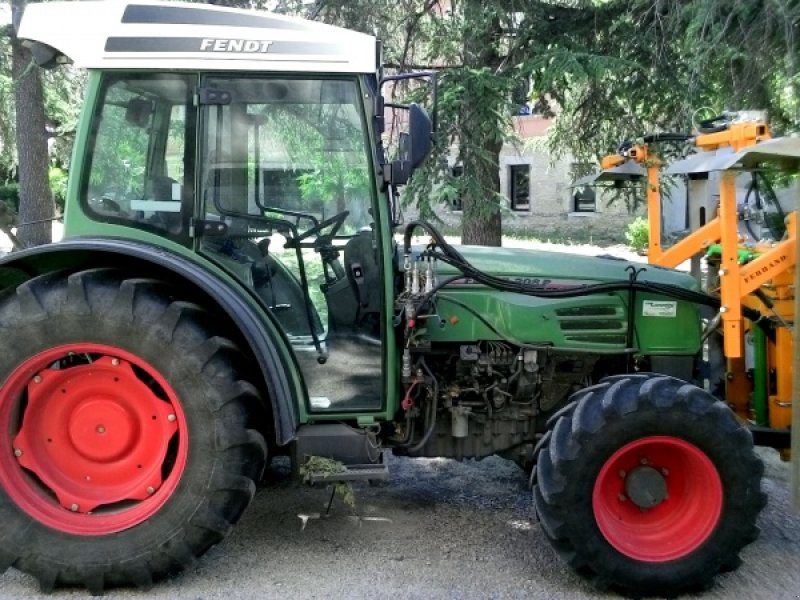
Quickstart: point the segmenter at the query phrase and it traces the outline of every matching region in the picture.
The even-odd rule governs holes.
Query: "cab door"
[[[200,212],[207,234],[200,237],[200,251],[233,273],[252,290],[282,329],[296,355],[307,389],[307,413],[372,412],[385,406],[382,335],[385,331],[384,289],[380,253],[376,240],[374,171],[358,78],[299,77],[254,77],[215,75],[205,77],[199,90],[201,125],[198,171]]]

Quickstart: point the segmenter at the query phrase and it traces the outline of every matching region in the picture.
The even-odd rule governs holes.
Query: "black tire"
[[[717,573],[737,568],[740,550],[757,537],[756,518],[767,501],[759,486],[764,466],[753,451],[752,435],[737,420],[729,408],[701,389],[677,379],[659,375],[641,374],[610,377],[574,395],[571,404],[549,423],[549,430],[538,447],[537,465],[532,478],[535,509],[546,537],[569,564],[602,588],[613,587],[630,594],[671,596],[708,587]],[[656,486],[651,507],[643,503],[632,478],[635,471],[664,480],[663,496]],[[640,544],[636,511],[665,537]],[[658,456],[681,457],[676,474],[659,465]],[[619,468],[622,460],[638,460],[631,469]],[[709,485],[716,502],[700,497]],[[654,451],[657,460],[646,459]],[[627,497],[631,491],[638,500]],[[604,517],[613,512],[610,522]]]
[[[155,580],[184,569],[228,534],[252,498],[266,459],[266,443],[252,425],[262,401],[256,388],[237,371],[245,358],[227,338],[216,336],[214,317],[199,306],[178,300],[169,286],[151,279],[131,279],[114,270],[100,269],[71,273],[40,276],[0,296],[0,382],[0,417],[5,449],[20,441],[26,420],[37,420],[36,406],[56,407],[56,401],[45,395],[34,406],[30,383],[13,388],[20,375],[38,383],[53,377],[66,386],[77,379],[90,390],[85,397],[70,391],[78,408],[94,391],[92,378],[121,363],[125,370],[120,395],[135,411],[120,418],[130,443],[121,453],[148,447],[136,437],[144,410],[174,411],[165,420],[178,423],[161,429],[151,427],[164,452],[139,450],[152,464],[162,487],[147,487],[149,497],[81,511],[76,503],[68,511],[60,497],[44,496],[49,486],[7,456],[0,458],[0,571],[10,566],[35,576],[44,592],[59,586],[84,586],[96,594],[109,587],[134,585],[147,590]],[[120,485],[140,485],[133,474],[117,472]],[[92,451],[106,452],[105,447],[87,432]],[[71,480],[54,490],[81,490]],[[117,411],[115,396],[100,408]],[[96,348],[118,348],[117,359],[113,351],[91,352]],[[112,497],[106,488],[100,488],[103,502]],[[75,409],[68,418],[83,418],[82,413]],[[65,349],[75,349],[50,364]],[[74,430],[65,424],[64,440]],[[28,374],[20,372],[20,365],[29,365]],[[48,356],[45,366],[35,361]],[[31,430],[26,439],[40,435]],[[56,523],[48,517],[55,510]],[[108,433],[98,426],[97,435]],[[57,522],[63,514],[64,526]]]

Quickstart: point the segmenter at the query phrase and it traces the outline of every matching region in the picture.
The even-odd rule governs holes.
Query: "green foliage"
[[[65,65],[57,68],[42,71],[45,111],[53,142],[51,146],[50,154],[51,162],[68,167],[71,159],[72,144],[78,121],[83,105],[82,101],[86,78],[86,72],[69,65]]]
[[[18,184],[14,183],[8,183],[0,185],[0,230],[4,231],[6,234],[10,233],[10,228],[16,224],[19,205]],[[13,236],[9,236],[16,248],[16,244]]]
[[[0,185],[0,202],[10,207],[15,213],[18,209],[19,200],[18,189],[18,183],[7,183]]]
[[[500,195],[498,168],[499,153],[504,143],[515,140],[511,124],[514,91],[519,87],[521,72],[510,59],[513,51],[507,34],[511,26],[511,15],[496,4],[484,4],[471,0],[461,4],[450,13],[431,12],[420,27],[430,40],[424,58],[431,63],[439,63],[445,66],[439,78],[438,113],[438,137],[432,158],[414,177],[406,192],[406,201],[416,204],[422,217],[430,218],[443,206],[451,206],[457,197],[463,205],[464,241],[488,244],[500,244],[500,214],[506,199]],[[461,174],[457,178],[452,175],[452,165],[459,165]]]
[[[50,158],[58,164],[68,166],[71,156],[72,143],[79,115],[83,105],[82,100],[86,77],[85,71],[67,65],[53,69],[41,71],[44,96],[45,113],[53,142],[50,148]],[[0,174],[12,174],[17,166],[14,85],[11,72],[11,46],[8,36],[0,35]]]
[[[416,173],[406,191],[405,202],[415,204],[423,217],[432,218],[444,206],[452,206],[457,198],[464,204],[465,218],[484,219],[498,213],[505,198],[499,195],[498,155],[503,143],[513,139],[510,123],[510,79],[483,69],[451,69],[442,74],[439,83],[439,131],[432,155],[421,170]],[[462,174],[455,177],[450,164],[460,165]],[[452,147],[458,148],[455,156],[451,156]]]
[[[59,167],[51,166],[48,174],[49,186],[53,194],[54,201],[59,212],[63,212],[65,203],[68,179],[68,173]]]
[[[714,115],[724,110],[758,109],[767,110],[774,134],[800,130],[800,72],[798,38],[793,32],[800,17],[800,4],[794,0],[776,0],[764,3],[747,0],[698,0],[691,2],[652,0],[610,0],[580,11],[592,14],[596,22],[575,21],[572,35],[553,37],[550,51],[559,69],[534,70],[534,86],[544,104],[558,107],[559,113],[549,137],[549,150],[555,155],[569,154],[582,160],[591,160],[616,149],[619,143],[655,131],[691,132],[699,109],[707,106]]]
[[[691,131],[697,110],[767,109],[775,135],[800,130],[800,37],[797,33],[800,11],[798,0],[696,0],[688,3],[675,0],[532,0],[523,4],[472,0],[444,3],[433,0],[276,0],[270,8],[377,35],[383,41],[385,60],[392,70],[409,70],[433,67],[441,71],[439,101],[440,135],[432,157],[416,174],[404,194],[404,202],[416,204],[422,217],[435,220],[437,211],[457,198],[463,201],[465,226],[477,223],[490,227],[501,211],[497,157],[498,147],[515,138],[510,126],[512,110],[530,87],[529,102],[546,116],[557,116],[548,136],[548,148],[553,156],[570,155],[577,161],[592,161],[617,148],[620,142],[653,131]],[[81,105],[83,73],[75,69],[62,67],[44,74],[45,102],[49,123],[56,137],[51,160],[68,167],[70,140]],[[324,169],[299,175],[298,184],[304,201],[332,197],[370,183],[345,162],[330,161]],[[0,99],[0,175],[7,176],[15,169],[13,91],[7,37],[0,41]],[[138,146],[129,126],[122,127],[117,154],[98,157],[109,170],[126,174],[123,187],[136,187]],[[424,101],[428,89],[410,84],[387,89],[398,100],[414,98]],[[264,1],[226,0],[224,4],[264,7]],[[452,164],[463,165],[464,177],[452,177]]]
[[[322,287],[326,282],[324,270],[319,254],[313,250],[302,250],[303,262],[309,284],[308,288],[310,299],[319,316],[322,323],[328,323],[328,305]],[[270,249],[270,254],[279,260],[293,273],[299,273],[299,266],[296,252],[291,249]]]
[[[625,233],[625,236],[631,249],[636,252],[643,252],[647,250],[649,243],[649,228],[648,219],[641,217],[637,217],[634,221],[629,224]]]
[[[126,90],[124,82],[115,82],[108,89],[93,154],[90,176],[90,196],[112,195],[144,197],[144,176],[148,151],[149,135],[147,129],[132,125],[126,118],[126,103],[135,96]]]
[[[681,32],[681,46],[690,72],[696,75],[707,74],[706,81],[713,84],[718,106],[725,109],[764,109],[769,112],[773,129],[780,131],[797,131],[800,127],[800,58],[800,46],[795,32],[800,18],[800,4],[794,0],[772,0],[768,2],[754,2],[750,0],[704,0],[688,3],[669,12],[667,22],[670,32]]]

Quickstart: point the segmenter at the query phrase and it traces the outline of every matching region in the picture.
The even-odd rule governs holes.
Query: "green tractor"
[[[341,473],[309,472],[312,482],[386,479],[385,452],[414,457],[479,458],[499,453],[529,469],[538,518],[553,547],[581,572],[633,594],[672,594],[706,585],[717,573],[736,566],[740,549],[753,539],[764,497],[751,435],[724,404],[696,385],[701,343],[700,305],[717,305],[688,274],[603,257],[452,246],[428,223],[397,224],[396,192],[430,151],[432,126],[423,109],[411,104],[396,159],[388,159],[380,141],[385,119],[378,46],[374,37],[283,16],[197,4],[145,2],[52,2],[28,5],[18,31],[42,66],[70,60],[90,73],[72,164],[62,242],[14,253],[0,261],[0,430],[5,438],[0,458],[0,563],[34,575],[44,589],[77,585],[98,593],[111,586],[145,587],[187,565],[226,536],[245,510],[271,457],[287,454],[298,471],[313,456],[342,463]]]

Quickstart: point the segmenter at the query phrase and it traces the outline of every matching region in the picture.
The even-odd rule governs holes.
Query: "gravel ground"
[[[445,459],[390,458],[391,482],[377,487],[357,486],[355,510],[336,500],[329,516],[323,517],[329,492],[293,483],[286,461],[277,461],[242,521],[228,539],[205,555],[192,570],[155,586],[149,593],[123,589],[107,593],[106,598],[119,599],[358,598],[416,599],[431,598],[520,598],[543,599],[617,598],[614,593],[600,593],[566,567],[550,548],[532,514],[532,507],[523,472],[514,464],[494,456],[482,461],[457,462]],[[796,599],[800,590],[800,569],[796,568],[800,543],[800,520],[790,507],[789,468],[771,451],[761,451],[768,465],[764,485],[770,501],[761,518],[762,536],[743,552],[744,564],[738,571],[718,577],[716,586],[701,596],[705,599]],[[39,595],[35,580],[12,569],[0,577],[0,598],[59,600],[89,597],[85,591],[60,590],[48,596]],[[302,515],[308,518],[304,529]]]

